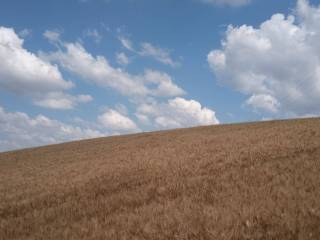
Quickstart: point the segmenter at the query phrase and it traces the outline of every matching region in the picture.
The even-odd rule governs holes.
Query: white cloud
[[[10,28],[0,27],[0,88],[17,93],[28,94],[34,94],[53,91],[68,89],[74,85],[71,82],[64,80],[57,66],[53,65],[42,60],[32,53],[23,48],[23,40],[18,37],[13,29]]]
[[[31,117],[22,112],[6,112],[0,105],[0,151],[5,151],[13,149],[36,146],[51,144],[74,140],[90,138],[104,136],[101,132],[97,130],[88,128],[82,128],[63,123],[57,120],[51,119],[43,115],[39,115],[35,117]]]
[[[241,6],[249,4],[252,1],[250,0],[200,0],[203,2],[211,4],[219,5],[223,5],[236,6],[234,7],[238,6]]]
[[[136,113],[135,115],[137,119],[138,119],[141,124],[146,125],[150,125],[151,122],[150,121],[149,117],[147,115],[139,113]]]
[[[246,102],[246,104],[251,106],[256,109],[261,109],[269,112],[276,113],[278,110],[279,106],[279,102],[273,96],[262,94],[258,95],[254,95],[249,98]]]
[[[166,96],[179,95],[183,93],[181,89],[173,83],[169,76],[161,73],[156,74],[157,72],[153,71],[153,78],[150,77],[149,71],[146,71],[145,75],[132,75],[119,68],[113,68],[109,63],[105,57],[101,56],[94,57],[84,49],[82,45],[78,43],[65,43],[62,47],[65,51],[61,49],[50,54],[43,54],[42,57],[50,61],[57,61],[62,67],[86,80],[92,81],[101,86],[108,87],[114,89],[123,95],[128,96],[142,97],[147,95],[162,96]],[[149,88],[149,84],[157,86],[154,88]],[[156,79],[157,76],[160,79]]]
[[[166,50],[168,49],[163,49],[159,47],[154,46],[150,43],[142,43],[141,46],[141,50],[139,51],[139,55],[144,56],[151,57],[162,63],[166,65],[169,65],[173,67],[180,65],[172,59],[170,55],[170,51]]]
[[[110,109],[98,117],[98,122],[102,124],[105,128],[115,131],[124,132],[122,131],[129,132],[135,132],[139,131],[139,129],[133,120],[132,120],[127,116],[113,109]]]
[[[0,105],[0,151],[4,151],[28,147],[38,146],[59,143],[69,141],[92,138],[136,132],[141,131],[134,121],[127,116],[125,106],[118,106],[119,110],[109,109],[97,117],[97,121],[89,122],[77,117],[71,125],[54,119],[49,118],[43,115],[39,115],[32,117],[23,112],[6,112]],[[80,102],[90,100],[88,96],[81,96]]]
[[[66,51],[59,50],[53,53],[46,56],[42,56],[52,61],[56,61],[60,63],[62,67],[75,74],[87,80],[92,81],[99,85],[112,88],[124,95],[144,95],[148,91],[142,82],[120,69],[113,68],[105,58],[101,56],[94,57],[83,48],[83,46],[78,43],[66,43],[64,46]]]
[[[93,98],[89,95],[75,95],[75,96],[63,93],[64,92],[52,92],[44,96],[34,100],[34,104],[43,107],[54,109],[59,109],[64,110],[73,109],[77,104],[82,103],[87,103],[93,100]]]
[[[102,39],[102,37],[100,33],[95,29],[88,29],[84,31],[83,34],[84,36],[92,38],[95,42],[96,43],[100,43]]]
[[[126,48],[126,49],[134,52],[135,51],[132,45],[132,42],[127,38],[123,37],[119,37],[119,39],[123,47]]]
[[[133,133],[141,131],[137,125],[127,114],[126,106],[120,105],[116,109],[108,109],[102,114],[98,116],[96,122],[87,122],[84,120],[76,118],[73,124],[69,124],[53,119],[47,117],[43,115],[39,115],[32,117],[23,112],[7,112],[0,105],[0,151],[5,151],[14,149],[52,144],[76,140],[128,133]],[[213,111],[207,108],[201,106],[197,101],[180,98],[170,99],[167,103],[158,104],[155,101],[151,104],[144,104],[139,107],[136,116],[142,124],[152,124],[152,128],[163,129],[204,125],[217,124],[218,122]],[[89,100],[88,96],[83,96],[83,101]]]
[[[47,62],[27,50],[23,46],[24,40],[17,35],[14,30],[10,28],[0,27],[0,89],[14,93],[18,95],[24,95],[31,98],[33,102],[37,105],[44,107],[60,109],[69,109],[78,103],[83,102],[81,96],[72,96],[63,92],[64,90],[68,90],[75,85],[70,81],[66,81],[63,77],[57,66]],[[51,40],[60,38],[52,37],[53,35],[48,32],[47,35],[51,37]]]
[[[151,83],[156,85],[156,88],[152,90],[152,95],[157,96],[167,96],[167,97],[184,95],[185,91],[173,83],[172,79],[168,74],[156,71],[150,70],[146,70],[144,76],[146,84],[147,83]]]
[[[52,43],[60,41],[60,39],[61,31],[55,30],[46,30],[43,34],[43,36],[51,42],[54,42]]]
[[[218,124],[219,122],[215,115],[215,112],[205,107],[202,107],[200,103],[194,100],[187,100],[183,98],[177,97],[178,98],[171,99],[166,103],[159,103],[155,102],[146,104],[141,104],[138,108],[136,114],[141,123],[150,123],[156,127],[160,129],[167,129],[176,128],[197,126],[202,125],[209,125]]]
[[[180,63],[175,61],[172,59],[170,51],[166,49],[155,46],[152,44],[147,42],[141,43],[141,47],[140,50],[135,50],[131,41],[127,38],[123,37],[119,37],[119,39],[123,47],[130,51],[131,51],[143,57],[149,57],[154,59],[157,61],[169,66],[173,67],[177,67]]]
[[[281,14],[275,14],[268,20],[264,22],[257,28],[245,25],[238,27],[229,26],[226,33],[226,37],[222,43],[222,50],[212,50],[208,56],[208,61],[219,82],[226,84],[243,93],[250,96],[246,103],[256,108],[273,113],[277,112],[278,115],[295,115],[316,114],[320,113],[319,103],[320,101],[320,7],[311,7],[306,0],[298,0],[296,12],[297,20],[291,15],[287,17]]]
[[[125,53],[121,52],[122,53],[117,53],[116,56],[117,63],[124,66],[129,64],[130,62],[130,60]]]

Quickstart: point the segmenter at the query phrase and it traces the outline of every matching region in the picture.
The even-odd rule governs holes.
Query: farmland
[[[316,239],[320,239],[320,119],[304,119],[202,127],[93,139],[3,153],[0,153],[0,239],[179,239]]]

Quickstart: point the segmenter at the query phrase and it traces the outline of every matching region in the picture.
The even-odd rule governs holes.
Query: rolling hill
[[[101,138],[9,152],[0,153],[0,239],[196,239],[320,239],[320,119],[306,119],[201,127],[186,129]]]

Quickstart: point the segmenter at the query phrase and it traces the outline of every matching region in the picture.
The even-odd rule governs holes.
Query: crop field
[[[320,119],[309,119],[201,127],[195,128],[94,139],[4,153],[0,153],[0,240],[19,239],[162,239],[238,239],[270,239],[281,240],[320,239]]]

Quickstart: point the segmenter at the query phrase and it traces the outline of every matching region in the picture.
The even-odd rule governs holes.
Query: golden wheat
[[[0,154],[0,239],[183,239],[315,239],[320,240],[320,119],[307,119],[196,128],[95,139],[11,152]]]

